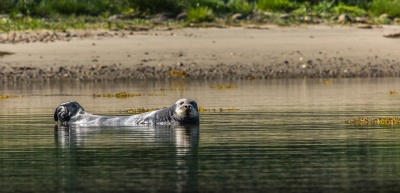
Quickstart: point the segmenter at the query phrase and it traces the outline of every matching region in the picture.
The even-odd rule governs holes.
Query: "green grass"
[[[188,22],[198,23],[199,22],[210,22],[214,20],[214,15],[213,10],[207,7],[200,6],[198,7],[190,8],[187,12],[187,18]]]
[[[346,5],[343,3],[339,3],[338,5],[333,8],[333,12],[335,12],[337,14],[351,14],[353,16],[359,16],[366,15],[367,13],[365,10],[356,6],[352,6]]]
[[[400,17],[400,0],[281,0],[0,0],[0,14],[5,14],[0,19],[0,31],[4,32],[24,30],[33,30],[44,29],[57,30],[98,28],[115,29],[122,29],[130,26],[141,25],[155,25],[150,18],[160,13],[166,13],[173,18],[179,14],[184,12],[187,14],[187,18],[183,25],[190,23],[212,22],[219,18],[218,22],[223,21],[229,22],[229,17],[239,12],[245,18],[255,13],[259,15],[257,22],[262,22],[271,23],[279,25],[289,25],[301,21],[295,16],[316,16],[327,20],[341,14],[347,14],[352,17],[363,16],[369,17],[372,22],[383,24],[393,24],[392,19],[378,19],[379,15],[385,13],[393,17]],[[117,19],[115,20],[109,20],[109,16],[120,15],[137,15],[142,17],[128,20]],[[283,13],[288,13],[294,16],[289,19],[283,19],[279,17]],[[271,12],[273,13],[266,17],[262,14],[266,12]],[[168,24],[174,21],[167,21]]]
[[[332,8],[334,7],[335,0],[329,0],[331,1],[325,0],[324,0],[314,5],[312,9],[314,13],[321,14],[328,14],[332,12]]]
[[[42,19],[36,18],[25,17],[23,18],[11,20],[12,19],[6,19],[0,20],[0,32],[23,31],[32,30],[36,30],[45,29],[55,31],[65,31],[69,29],[93,29],[104,28],[104,25],[100,22],[95,22],[91,24],[87,22],[87,19],[80,17],[76,17],[60,18],[56,21],[47,21]]]
[[[377,15],[384,14],[384,13],[388,14],[393,17],[400,17],[400,0],[373,0],[370,6],[369,10],[372,14]]]
[[[249,2],[241,0],[230,0],[227,5],[228,10],[233,13],[239,13],[243,15],[243,16],[247,16],[253,13],[253,11],[255,8],[254,3]]]
[[[214,15],[219,16],[235,13],[240,13],[247,15],[252,14],[254,10],[258,10],[274,12],[284,12],[289,13],[293,11],[304,14],[310,12],[319,14],[334,13],[350,13],[356,15],[362,15],[368,12],[376,16],[381,14],[386,13],[394,17],[400,17],[400,0],[324,0],[320,1],[314,0],[0,0],[0,14],[5,14],[16,15],[21,14],[32,17],[67,16],[95,16],[104,17],[125,12],[133,9],[145,14],[150,15],[164,12],[171,13],[176,15],[183,12],[192,11],[198,7],[206,7],[212,11]],[[201,10],[197,12],[204,14]]]
[[[291,11],[295,9],[295,3],[289,0],[258,0],[257,5],[258,9],[268,11],[279,11],[286,12]]]

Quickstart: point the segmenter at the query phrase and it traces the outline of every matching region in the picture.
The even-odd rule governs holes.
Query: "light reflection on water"
[[[73,83],[57,84],[3,85],[3,93],[23,96],[20,98],[0,100],[0,182],[1,192],[394,192],[400,188],[400,126],[362,126],[346,125],[342,121],[355,117],[399,116],[400,95],[390,95],[388,91],[399,89],[396,83],[400,79],[340,79],[329,85],[320,84],[320,80],[281,80],[222,82],[193,82],[113,83],[83,84]],[[142,107],[153,108],[169,106],[182,97],[194,98],[202,108],[240,108],[235,112],[207,112],[201,114],[201,125],[197,127],[177,127],[159,126],[143,127],[55,128],[52,113],[57,105],[66,100],[78,100],[87,111],[98,114],[120,115],[119,110]],[[185,87],[189,90],[163,91],[167,96],[137,97],[125,99],[105,98],[93,98],[91,94],[113,93],[117,92],[164,93],[159,89],[168,87]],[[228,84],[237,85],[237,89],[227,90],[216,90],[209,87],[218,84]]]

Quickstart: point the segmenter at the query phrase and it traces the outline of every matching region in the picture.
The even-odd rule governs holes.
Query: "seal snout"
[[[186,112],[186,116],[189,116],[192,110],[192,105],[191,104],[187,104],[182,107],[184,108]]]

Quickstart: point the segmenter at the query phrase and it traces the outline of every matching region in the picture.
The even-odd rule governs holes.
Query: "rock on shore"
[[[127,80],[144,79],[162,80],[169,79],[246,79],[250,80],[255,79],[270,79],[293,78],[357,78],[400,77],[400,63],[397,61],[383,60],[378,64],[371,63],[365,64],[359,64],[355,61],[347,60],[343,58],[331,58],[328,60],[310,60],[305,63],[300,63],[288,60],[281,63],[271,64],[230,65],[222,64],[206,67],[201,67],[201,65],[172,65],[152,66],[140,65],[133,67],[124,67],[116,65],[87,65],[63,66],[45,69],[38,67],[20,67],[12,67],[8,65],[0,64],[0,81],[5,82],[34,81],[72,80],[85,81]]]

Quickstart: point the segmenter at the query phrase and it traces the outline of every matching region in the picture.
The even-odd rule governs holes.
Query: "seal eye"
[[[179,105],[183,105],[185,103],[183,101],[179,103]]]

